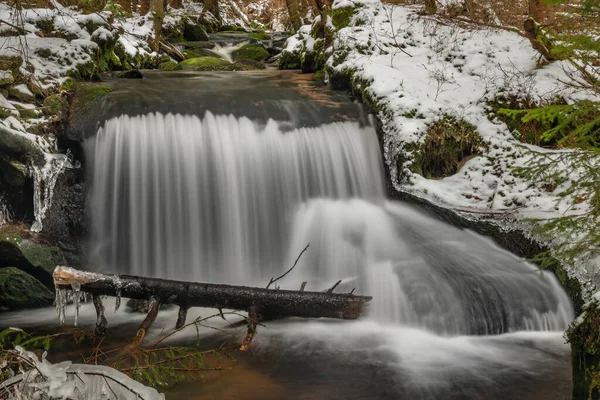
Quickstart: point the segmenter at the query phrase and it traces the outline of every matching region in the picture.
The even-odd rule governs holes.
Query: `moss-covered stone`
[[[473,125],[463,120],[459,120],[452,116],[445,116],[445,117],[429,125],[427,131],[425,141],[415,154],[415,158],[412,167],[413,172],[417,173],[427,178],[439,178],[455,174],[462,165],[469,159],[481,153],[480,149],[483,143],[480,136]]]
[[[0,158],[0,182],[6,185],[19,188],[24,186],[28,175],[27,167],[22,163],[16,160],[12,159],[6,155],[2,155]]]
[[[23,92],[14,87],[9,87],[8,90],[9,97],[16,99],[18,101],[26,103],[35,101],[35,95],[28,93]]]
[[[16,77],[20,68],[22,61],[21,57],[11,56],[0,56],[0,70],[10,70],[13,74],[14,77]]]
[[[193,58],[182,61],[178,65],[181,69],[185,70],[206,71],[217,71],[232,64],[228,61],[214,57],[196,57],[198,58]]]
[[[19,242],[19,248],[21,252],[33,267],[42,269],[51,275],[55,269],[56,265],[60,264],[64,261],[60,256],[58,248],[37,243],[34,242],[28,239],[24,239]]]
[[[268,34],[264,32],[254,32],[249,35],[253,38],[260,41],[266,41],[271,40],[271,36]]]
[[[265,69],[265,63],[260,61],[251,60],[247,60],[241,59],[243,60],[239,60],[233,65],[242,66],[243,71],[244,70],[256,70]]]
[[[9,85],[13,83],[14,83],[14,77],[11,71],[9,70],[0,70],[0,86]],[[6,89],[6,93],[8,96],[8,92]]]
[[[232,52],[232,57],[234,61],[246,59],[257,61],[262,61],[269,57],[269,53],[263,46],[254,44],[246,44],[238,49]]]
[[[219,27],[218,32],[228,32],[226,31],[233,32],[246,32],[246,31],[243,27],[235,25],[221,25],[223,26]]]
[[[46,306],[52,304],[54,297],[50,290],[32,276],[14,267],[7,267],[5,268],[0,268],[0,308],[9,309],[17,309]]]
[[[296,52],[284,51],[281,54],[279,60],[278,68],[281,70],[296,69],[301,69],[301,64],[300,55]]]
[[[49,96],[44,99],[43,107],[43,111],[45,115],[50,116],[61,115],[67,109],[68,103],[65,97],[59,94],[56,94]]]
[[[44,158],[43,154],[39,147],[31,141],[19,135],[14,134],[9,130],[1,126],[0,127],[0,153],[11,154],[22,158],[28,156],[32,157],[35,162],[39,164],[43,162]]]
[[[38,117],[39,115],[37,110],[35,109],[30,108],[26,108],[18,104],[14,104],[15,107],[18,111],[21,118],[26,119],[33,119]]]
[[[183,35],[184,39],[188,41],[208,41],[208,35],[206,31],[202,25],[196,24],[189,21],[185,21]]]
[[[79,83],[74,88],[74,92],[71,104],[71,114],[81,114],[85,113],[97,105],[101,100],[105,96],[113,90],[110,88],[99,84],[83,83]]]
[[[169,71],[181,70],[182,68],[177,62],[173,61],[168,61],[160,64],[159,63],[159,68],[160,70]]]
[[[118,78],[127,79],[143,79],[143,75],[140,70],[136,69],[131,69],[133,70],[124,71],[118,74],[117,76]]]
[[[209,57],[222,58],[220,54],[216,53],[216,52],[206,48],[199,47],[197,48],[191,48],[183,51],[186,58],[191,59],[189,58],[205,57]]]
[[[354,13],[355,9],[352,7],[343,7],[341,8],[337,8],[332,10],[331,16],[334,26],[338,29],[340,29],[348,26]]]

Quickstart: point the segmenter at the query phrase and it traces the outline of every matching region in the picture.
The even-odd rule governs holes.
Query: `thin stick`
[[[294,263],[292,267],[286,272],[282,275],[275,279],[271,278],[271,279],[269,283],[266,287],[267,290],[270,286],[272,284],[286,276],[286,275],[294,269],[304,252],[306,252],[309,246],[310,246],[310,242],[300,253]]]
[[[327,290],[327,293],[332,293],[335,288],[342,282],[342,280],[338,280],[331,288]]]

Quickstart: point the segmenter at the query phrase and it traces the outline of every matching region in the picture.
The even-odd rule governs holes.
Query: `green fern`
[[[600,150],[600,102],[594,102],[587,100],[582,100],[569,105],[550,105],[533,109],[523,110],[500,109],[499,114],[523,123],[538,122],[543,130],[541,137],[542,143],[558,147],[578,147],[583,149]]]

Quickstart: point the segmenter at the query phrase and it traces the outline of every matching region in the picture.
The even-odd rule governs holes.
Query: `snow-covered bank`
[[[511,31],[486,28],[470,28],[441,24],[432,18],[419,15],[419,7],[386,5],[377,0],[335,0],[331,17],[323,26],[334,38],[328,44],[318,33],[319,20],[301,29],[288,43],[281,60],[294,56],[302,66],[320,59],[327,76],[334,83],[345,80],[377,114],[383,125],[384,156],[394,188],[398,191],[412,194],[444,207],[465,212],[476,218],[485,218],[485,214],[506,214],[503,224],[509,229],[517,227],[529,233],[532,238],[555,246],[574,240],[570,235],[556,236],[548,240],[535,234],[532,219],[553,219],[568,215],[587,215],[593,193],[571,189],[588,171],[572,161],[582,153],[577,150],[551,150],[522,143],[510,129],[492,113],[490,103],[499,98],[529,99],[540,105],[560,98],[569,105],[578,100],[598,100],[594,93],[570,87],[568,74],[574,68],[565,60],[538,67],[539,56],[527,39]],[[456,174],[438,179],[429,179],[415,172],[414,163],[422,157],[430,126],[443,120],[464,121],[473,126],[483,141],[477,156],[466,157]],[[598,262],[593,250],[567,262],[568,273],[580,281],[585,297],[589,296],[600,281]],[[556,169],[533,176],[515,173],[515,169],[531,167],[550,157],[564,157],[563,163],[547,163]],[[600,164],[598,153],[585,153],[590,167]],[[598,222],[591,217],[581,229],[597,229]],[[549,184],[549,175],[561,176],[553,184]]]

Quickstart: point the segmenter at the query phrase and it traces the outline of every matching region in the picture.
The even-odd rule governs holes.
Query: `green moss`
[[[112,89],[108,87],[97,84],[85,83],[80,83],[75,86],[72,102],[72,112],[77,115],[85,113],[97,105],[102,98],[112,91]]]
[[[209,36],[202,25],[194,24],[188,21],[187,20],[184,26],[183,36],[185,40],[192,41],[207,41]]]
[[[14,87],[10,87],[9,86],[8,91],[9,96],[19,101],[26,103],[35,101],[35,96],[31,94],[25,93],[22,92]]]
[[[428,126],[425,140],[418,150],[415,154],[415,158],[411,169],[415,172],[427,178],[439,178],[455,174],[462,165],[469,159],[480,154],[480,148],[483,144],[480,136],[473,125],[465,121],[447,115]]]
[[[259,45],[253,44],[246,44],[238,49],[232,52],[232,59],[237,60],[247,59],[257,61],[261,61],[269,57],[268,51],[263,47]]]
[[[34,109],[25,108],[21,106],[18,104],[14,104],[15,107],[18,111],[21,118],[28,119],[33,119],[38,117],[38,112]]]
[[[593,300],[584,309],[583,319],[575,322],[568,328],[565,334],[567,342],[571,344],[571,353],[573,381],[573,399],[596,399],[600,398],[600,311],[597,300]]]
[[[63,96],[59,94],[56,94],[46,97],[43,104],[43,111],[45,115],[52,116],[62,114],[67,108],[68,104],[67,100]]]
[[[313,80],[318,81],[324,81],[325,77],[325,71],[321,70],[319,71],[317,71],[313,76]]]
[[[78,64],[72,69],[67,72],[67,75],[71,78],[78,81],[99,81],[100,77],[99,73],[100,71],[96,62],[92,61],[88,61],[87,63]]]
[[[62,260],[59,256],[58,248],[44,245],[33,242],[26,239],[19,243],[19,247],[22,253],[31,264],[33,267],[42,269],[51,275],[53,272],[57,264],[61,264]]]
[[[16,77],[20,68],[22,61],[21,57],[11,56],[0,56],[0,70],[9,70],[13,73],[13,77]]]
[[[222,25],[218,30],[218,32],[224,32],[228,31],[233,32],[246,32],[244,28],[240,26],[234,25]]]
[[[278,68],[281,70],[296,69],[301,69],[301,62],[299,54],[295,52],[284,51],[281,54],[279,60]]]
[[[250,34],[251,37],[257,40],[264,41],[271,40],[271,36],[264,32],[255,32]]]
[[[338,29],[340,29],[348,26],[354,13],[355,9],[351,7],[343,7],[341,8],[333,9],[331,15],[334,26]]]
[[[219,68],[232,64],[225,60],[219,58],[213,57],[196,57],[198,58],[193,58],[182,61],[178,65],[181,69],[188,70],[204,71],[219,70]]]
[[[169,71],[173,71],[182,69],[177,62],[173,61],[168,61],[160,64],[159,63],[159,68],[160,70]]]
[[[23,164],[17,161],[12,159],[5,155],[0,156],[0,181],[5,185],[19,188],[24,186],[28,175],[27,167]]]
[[[14,267],[8,267],[4,268],[0,268],[0,308],[19,309],[29,307],[37,307],[50,305],[54,298],[53,294],[40,282],[30,275]]]

